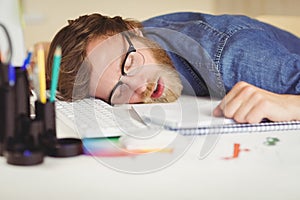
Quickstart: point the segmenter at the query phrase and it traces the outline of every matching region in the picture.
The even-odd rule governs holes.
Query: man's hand
[[[258,123],[266,118],[272,121],[281,121],[300,120],[300,96],[294,95],[282,95],[270,92],[259,88],[245,82],[238,82],[232,89],[223,99],[219,105],[215,108],[213,112],[214,116],[224,116],[228,118],[232,118],[240,123]]]

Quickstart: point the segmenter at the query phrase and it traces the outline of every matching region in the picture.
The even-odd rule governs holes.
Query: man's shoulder
[[[146,20],[142,22],[144,26],[147,26],[156,25],[163,21],[166,22],[173,23],[171,22],[184,23],[190,21],[197,21],[202,20],[206,17],[210,15],[208,14],[207,14],[196,12],[174,12],[172,13],[171,13],[155,16]]]
[[[228,15],[230,14],[217,15],[195,12],[177,12],[173,13],[170,13],[153,17],[142,22],[144,27],[161,27],[174,29],[181,28],[184,26],[194,26],[199,28],[204,27],[209,29],[213,29],[219,32],[228,33],[243,29],[250,29],[258,27],[262,25],[256,20],[244,15]]]

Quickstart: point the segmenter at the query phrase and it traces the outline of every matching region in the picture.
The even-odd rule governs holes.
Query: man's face
[[[109,37],[101,37],[90,42],[87,48],[87,58],[92,67],[90,81],[90,95],[104,100],[112,104],[135,103],[169,102],[175,101],[180,96],[182,88],[181,82],[178,74],[172,65],[170,59],[164,51],[147,39],[143,37],[134,37],[134,39],[127,38],[122,34]],[[136,50],[129,53],[130,47],[130,42]],[[126,73],[122,75],[122,68]]]

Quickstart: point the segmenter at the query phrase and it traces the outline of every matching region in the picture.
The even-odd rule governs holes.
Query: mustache
[[[144,101],[144,103],[165,103],[172,102],[176,100],[177,100],[180,95],[180,93],[178,94],[171,89],[166,87],[161,97],[159,98],[151,98],[151,96],[155,88],[157,83],[148,83],[146,89],[142,94]]]
[[[151,96],[153,92],[155,87],[156,87],[156,83],[148,83],[146,87],[146,89],[142,94],[143,99],[151,98]]]

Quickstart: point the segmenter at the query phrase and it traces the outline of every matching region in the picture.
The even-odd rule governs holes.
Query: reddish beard
[[[152,93],[157,83],[148,83],[146,91],[143,94],[143,102],[146,103],[172,102],[178,99],[181,94],[182,88],[183,88],[179,75],[174,66],[170,58],[167,54],[165,50],[161,48],[158,44],[144,37],[137,37],[138,40],[150,49],[148,49],[152,54],[152,55],[156,62],[159,67],[160,72],[158,73],[163,76],[161,77],[164,79],[165,87],[163,94],[160,98],[151,98]]]

